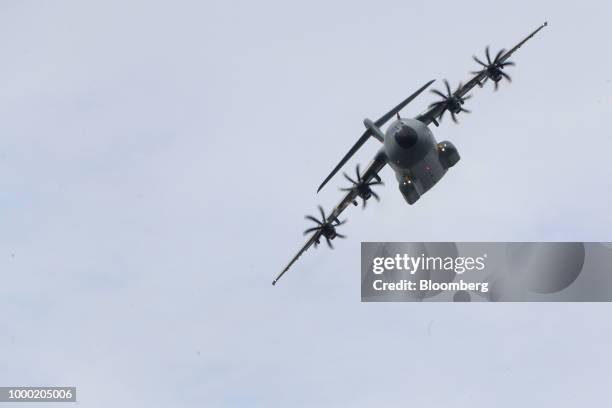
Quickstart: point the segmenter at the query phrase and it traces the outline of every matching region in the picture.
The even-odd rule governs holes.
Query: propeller
[[[443,100],[430,104],[429,108],[436,107],[443,107],[439,115],[439,120],[441,123],[444,113],[448,110],[450,113],[453,121],[457,124],[456,114],[463,112],[469,113],[472,112],[462,107],[465,101],[471,97],[471,95],[461,97],[463,96],[454,95],[462,88],[461,82],[454,94],[452,94],[449,82],[445,79],[444,82],[446,89],[447,95],[437,90],[432,90],[431,92],[441,97]]]
[[[484,68],[479,71],[472,71],[471,74],[478,74],[485,73],[486,75],[485,81],[489,78],[494,81],[494,88],[496,92],[498,88],[498,82],[503,78],[507,79],[510,83],[512,81],[511,76],[502,71],[506,66],[513,66],[516,64],[511,61],[506,61],[501,59],[505,53],[505,49],[501,49],[491,61],[490,49],[488,45],[485,49],[485,55],[488,63],[483,62],[475,56],[472,56],[474,60]]]
[[[360,172],[360,167],[357,163],[356,170],[356,175],[357,179],[355,180],[350,177],[345,173],[343,174],[346,179],[352,183],[352,187],[346,188],[341,188],[340,191],[355,191],[359,197],[363,198],[363,204],[362,208],[366,208],[366,203],[369,198],[373,196],[377,201],[380,201],[380,197],[373,191],[372,192],[371,186],[378,185],[385,185],[379,178],[375,176],[377,180],[367,182],[363,179]],[[356,200],[353,204],[357,205]]]
[[[324,236],[329,247],[333,249],[333,246],[330,241],[337,237],[342,238],[347,238],[344,235],[337,233],[335,227],[344,224],[347,220],[339,221],[336,217],[333,224],[332,221],[328,221],[323,209],[321,206],[318,206],[319,212],[320,210],[321,220],[319,220],[313,216],[309,215],[305,216],[305,218],[314,222],[318,225],[308,229],[304,231],[304,236],[312,232],[318,233],[320,231],[321,235]],[[315,243],[315,248],[320,243],[318,237]]]

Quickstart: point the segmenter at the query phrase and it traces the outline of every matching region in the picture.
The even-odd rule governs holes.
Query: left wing
[[[355,201],[358,196],[357,190],[354,188],[347,192],[343,199],[338,203],[332,211],[324,220],[334,226],[341,224],[339,217],[348,206]],[[372,162],[368,166],[361,177],[366,183],[375,179],[379,180],[378,172],[386,165],[387,161],[382,148],[377,154]],[[302,254],[308,250],[313,244],[316,246],[323,235],[322,229],[317,229],[304,245],[272,282],[273,286],[283,276]]]
[[[275,285],[277,281],[281,278],[305,251],[310,248],[313,244],[319,240],[321,235],[321,231],[317,231],[316,233],[311,236],[311,237],[285,267],[276,277],[273,281],[271,285]]]
[[[371,179],[376,179],[380,181],[378,174],[383,167],[387,164],[387,159],[382,148],[377,154],[372,162],[367,167],[362,176],[362,180],[367,183],[373,180]],[[357,198],[358,194],[356,189],[351,189],[346,195],[336,206],[332,211],[329,218],[336,220],[347,207]]]

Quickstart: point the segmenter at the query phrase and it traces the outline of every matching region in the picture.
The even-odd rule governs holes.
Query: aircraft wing
[[[488,78],[486,70],[482,70],[477,73],[465,84],[459,87],[452,95],[463,99],[476,85],[482,86]],[[437,120],[438,118],[446,108],[442,105],[438,105],[430,107],[430,108],[416,118],[427,125],[433,122],[437,127],[438,123]],[[500,64],[506,61],[524,44],[543,28],[547,26],[547,21],[539,27],[512,48],[504,53],[504,50],[500,51],[499,58],[495,58]]]
[[[525,43],[530,39],[542,29],[548,25],[548,24],[549,23],[545,22],[520,42],[500,57],[499,60],[502,63],[512,56],[512,54],[516,51]]]
[[[374,159],[365,170],[362,176],[362,180],[369,182],[373,179],[379,179],[378,173],[386,165],[387,161],[382,150],[377,153]],[[339,224],[339,217],[342,213],[358,196],[357,191],[354,189],[348,191],[344,197],[335,207],[326,219],[327,222]],[[272,282],[274,286],[281,277],[282,277],[297,260],[297,259],[313,245],[317,245],[322,235],[322,231],[317,229],[304,245]]]
[[[298,252],[285,267],[277,277],[273,280],[272,285],[275,285],[277,281],[281,278],[298,259],[301,255],[305,252],[316,242],[320,239],[321,231],[319,230],[313,234],[310,238]]]
[[[423,113],[416,117],[416,119],[422,122],[426,125],[428,125],[433,122],[438,126],[438,118],[443,112],[446,108],[444,105],[437,105],[431,107]],[[452,94],[459,97],[464,97],[469,91],[477,85],[481,85],[487,77],[486,73],[482,72],[477,74],[464,85],[463,85]]]
[[[365,170],[362,176],[362,180],[367,183],[375,179],[379,179],[378,172],[388,163],[384,153],[381,149]],[[332,211],[328,219],[337,220],[341,213],[359,196],[354,188],[348,192],[345,196],[336,206]]]

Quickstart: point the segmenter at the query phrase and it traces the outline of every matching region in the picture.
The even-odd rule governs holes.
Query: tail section
[[[372,136],[382,141],[383,135],[379,128],[385,124],[388,121],[409,103],[423,92],[428,87],[436,80],[431,80],[399,104],[376,121],[374,122],[368,119],[363,120],[367,129],[349,151],[321,184],[317,190],[318,193],[326,184],[344,165],[367,140],[371,136]]]

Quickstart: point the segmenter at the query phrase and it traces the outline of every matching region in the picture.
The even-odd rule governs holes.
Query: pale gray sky
[[[0,273],[0,385],[77,385],[81,405],[88,407],[397,407],[411,405],[473,407],[532,405],[568,407],[606,404],[611,362],[609,304],[360,304],[359,241],[612,240],[612,183],[609,176],[612,60],[607,39],[612,37],[610,2],[513,1],[504,6],[490,1],[273,2],[221,1],[5,1],[0,4],[0,164]],[[551,25],[515,54],[512,85],[475,90],[459,127],[448,121],[434,131],[437,139],[454,141],[463,160],[413,207],[405,205],[388,168],[383,171],[382,203],[348,210],[347,241],[337,241],[336,250],[309,251],[275,288],[269,283],[303,242],[304,214],[314,213],[319,202],[329,209],[339,200],[340,177],[317,196],[316,187],[362,132],[362,117],[376,118],[431,78],[465,81],[476,66],[470,55],[511,46],[547,19]],[[348,165],[366,164],[378,147],[371,140]],[[402,113],[415,116],[436,98],[421,96]]]

